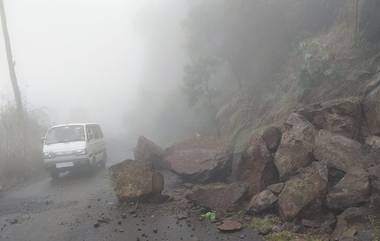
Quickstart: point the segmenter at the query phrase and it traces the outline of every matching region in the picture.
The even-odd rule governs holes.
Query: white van
[[[48,130],[46,135],[43,139],[43,146],[44,162],[45,166],[49,171],[53,179],[59,177],[59,173],[66,171],[84,167],[85,168],[91,168],[97,166],[105,167],[105,164],[107,160],[107,155],[106,146],[100,126],[96,124],[84,123],[80,123],[76,124],[67,124],[54,126]]]

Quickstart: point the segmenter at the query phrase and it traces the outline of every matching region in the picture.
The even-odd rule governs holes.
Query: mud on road
[[[261,240],[252,229],[245,229],[236,233],[220,233],[214,224],[204,220],[199,219],[200,210],[193,207],[188,203],[180,198],[161,203],[129,204],[120,204],[116,199],[112,190],[107,171],[102,169],[101,171],[84,175],[80,173],[66,175],[55,181],[48,178],[27,186],[18,188],[3,194],[0,198],[0,240],[35,241],[88,241],[104,241],[121,240],[126,241],[165,240],[169,241],[224,240]],[[170,174],[166,174],[166,191],[175,196],[176,177]]]

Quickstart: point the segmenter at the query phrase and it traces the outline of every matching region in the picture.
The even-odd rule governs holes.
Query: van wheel
[[[50,175],[53,180],[60,178],[59,177],[60,172],[54,169],[50,171]]]

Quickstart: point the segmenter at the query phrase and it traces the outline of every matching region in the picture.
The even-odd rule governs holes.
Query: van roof
[[[66,124],[61,124],[50,127],[53,128],[68,126],[76,126],[80,125],[78,126],[93,125],[99,125],[95,123],[68,123]]]

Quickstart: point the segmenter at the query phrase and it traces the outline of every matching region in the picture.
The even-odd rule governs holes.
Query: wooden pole
[[[17,109],[20,115],[20,117],[23,117],[24,112],[22,100],[21,93],[18,83],[16,74],[15,70],[15,66],[12,51],[11,44],[8,30],[6,17],[4,5],[3,0],[0,0],[0,12],[2,27],[4,39],[8,65],[10,77],[15,99]]]

